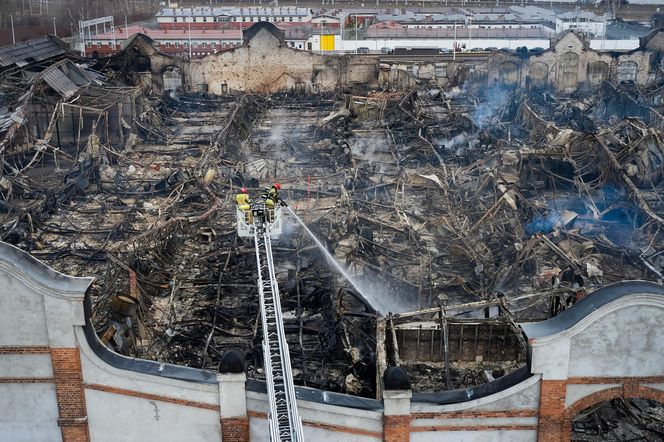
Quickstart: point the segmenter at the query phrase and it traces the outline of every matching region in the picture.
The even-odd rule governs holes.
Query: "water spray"
[[[376,298],[376,296],[369,293],[360,287],[360,283],[353,278],[348,272],[326,248],[322,243],[291,208],[286,207],[299,223],[303,227],[319,248],[324,254],[330,264],[334,266],[352,286],[364,300],[378,312],[382,314],[386,313]]]

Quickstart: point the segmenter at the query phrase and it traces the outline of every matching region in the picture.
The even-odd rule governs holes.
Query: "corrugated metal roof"
[[[47,69],[42,75],[44,81],[52,88],[62,96],[65,100],[68,99],[76,93],[79,87],[71,81],[62,70],[55,68],[57,69]]]
[[[52,66],[44,70],[41,74],[43,80],[66,100],[70,98],[78,92],[79,88],[90,84],[90,79],[85,72],[70,61],[65,61]]]
[[[43,61],[65,53],[65,50],[57,42],[54,38],[46,36],[6,46],[0,48],[0,68],[6,68],[14,66],[21,67],[37,62]]]
[[[0,152],[2,152],[7,141],[7,137],[11,138],[14,131],[26,122],[25,114],[25,110],[27,99],[30,95],[30,91],[27,91],[17,99],[12,107],[6,101],[6,96],[0,92]]]

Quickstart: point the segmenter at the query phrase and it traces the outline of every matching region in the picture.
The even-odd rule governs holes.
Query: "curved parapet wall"
[[[440,405],[451,404],[457,404],[471,401],[493,395],[523,382],[531,376],[529,368],[525,366],[517,370],[493,381],[478,386],[462,389],[438,392],[422,392],[413,394],[413,401],[416,402],[428,403]]]
[[[575,413],[598,402],[617,397],[643,397],[664,399],[664,354],[661,350],[664,344],[664,287],[646,281],[626,281],[607,286],[594,292],[558,316],[543,322],[520,325],[528,337],[531,356],[531,371],[542,376],[540,421],[539,426],[540,440],[569,440],[571,421]]]
[[[4,410],[0,418],[0,440],[54,440],[72,438],[87,434],[85,406],[85,400],[80,380],[80,366],[74,328],[84,325],[83,298],[92,278],[76,278],[64,275],[52,269],[15,247],[4,243],[0,243],[0,409]]]
[[[654,300],[659,301],[664,294],[664,287],[648,281],[624,281],[609,285],[597,290],[574,305],[574,308],[566,310],[549,320],[533,323],[522,323],[521,327],[530,339],[542,338],[555,335],[568,330],[572,333],[575,326],[583,321],[594,312],[612,302],[624,297],[632,297],[637,294],[652,295]]]
[[[565,379],[572,377],[601,376],[605,377],[628,376],[647,376],[664,374],[664,352],[659,351],[657,346],[664,343],[664,330],[661,326],[664,315],[664,287],[646,281],[630,281],[613,284],[598,290],[580,301],[571,308],[546,321],[521,326],[528,338],[532,353],[531,366],[533,372],[542,374],[544,379]]]
[[[0,440],[112,440],[132,438],[138,440],[267,440],[267,399],[263,382],[247,379],[244,374],[226,374],[121,356],[103,347],[87,318],[90,305],[85,293],[93,279],[68,277],[55,271],[14,247],[0,242],[0,406],[4,411],[0,419]],[[532,354],[529,367],[482,386],[446,392],[413,394],[410,390],[384,390],[383,401],[361,398],[302,387],[295,389],[307,440],[356,441],[400,440],[424,441],[455,440],[566,440],[570,436],[566,430],[573,414],[603,398],[632,397],[664,398],[664,355],[652,348],[662,343],[664,335],[659,325],[664,322],[664,288],[653,284],[639,281],[616,284],[597,291],[555,319],[536,324],[523,324]]]
[[[12,270],[4,272],[13,274],[25,281],[30,280],[41,285],[45,289],[49,290],[49,294],[53,296],[60,296],[78,298],[82,299],[85,292],[94,279],[92,278],[82,277],[74,277],[63,274],[51,268],[35,258],[12,245],[0,241],[0,268],[5,269],[12,268]]]

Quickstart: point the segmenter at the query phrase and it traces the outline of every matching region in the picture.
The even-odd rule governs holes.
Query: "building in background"
[[[569,30],[575,30],[591,36],[602,37],[606,35],[607,20],[605,16],[601,16],[585,11],[576,10],[557,15],[556,20],[556,33],[560,33]]]
[[[84,53],[89,56],[104,56],[119,50],[124,39],[139,32],[151,38],[163,53],[184,57],[200,57],[237,47],[243,43],[242,32],[255,23],[271,22],[285,33],[285,42],[288,47],[325,53],[388,52],[398,48],[436,48],[441,51],[458,50],[485,50],[526,48],[531,49],[546,49],[552,36],[568,30],[574,30],[595,38],[590,43],[601,50],[630,50],[638,46],[638,38],[648,33],[651,29],[638,24],[607,20],[607,17],[580,10],[559,14],[553,10],[530,5],[482,7],[444,8],[435,12],[422,9],[410,10],[403,8],[381,9],[313,9],[287,6],[283,7],[217,7],[163,8],[155,15],[156,24],[115,28],[93,35],[86,35]]]
[[[207,30],[195,29],[179,29],[175,30],[157,29],[136,25],[132,25],[126,28],[120,27],[86,37],[84,54],[89,57],[104,57],[120,51],[124,46],[124,42],[136,34],[143,34],[149,37],[160,51],[167,54],[184,58],[197,58],[238,47],[243,43],[243,30],[237,29],[211,29]],[[288,47],[303,50],[307,49],[307,41],[315,31],[310,24],[290,27],[282,29],[285,33],[285,41]]]
[[[285,6],[287,7],[211,7],[175,8],[168,8],[160,10],[155,16],[160,29],[197,29],[204,30],[228,28],[248,28],[252,23],[265,22],[284,24],[298,24],[311,23],[312,13],[310,9],[306,8]]]
[[[319,29],[340,29],[342,20],[341,13],[341,9],[336,11],[322,11],[317,13],[312,16],[311,23],[314,28]]]
[[[159,50],[167,54],[186,58],[190,56],[195,57],[200,57],[236,47],[242,44],[242,31],[234,29],[213,29],[209,30],[191,29],[174,30],[154,29],[133,25],[126,28],[122,27],[86,38],[85,47],[85,55],[91,57],[104,57],[119,51],[123,46],[124,41],[135,34],[140,33],[150,37],[155,43]]]

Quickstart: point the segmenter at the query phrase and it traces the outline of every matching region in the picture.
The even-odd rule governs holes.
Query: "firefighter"
[[[287,204],[280,198],[280,193],[281,187],[280,183],[275,183],[272,187],[265,192],[262,196],[264,199],[266,207],[268,210],[268,221],[271,222],[274,220],[274,209],[277,204],[284,206]]]
[[[251,216],[251,201],[247,189],[243,187],[240,189],[240,193],[236,194],[235,198],[239,210],[240,210],[245,214],[245,218],[247,222],[251,224],[252,221]]]
[[[245,210],[250,208],[250,204],[251,202],[248,193],[247,189],[243,187],[244,188],[241,188],[239,193],[235,195],[236,202],[240,210]]]
[[[280,193],[281,187],[280,183],[276,183],[262,195],[265,200],[265,202],[268,207],[273,208],[278,204],[284,206],[288,205],[280,197]]]

